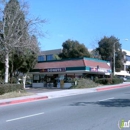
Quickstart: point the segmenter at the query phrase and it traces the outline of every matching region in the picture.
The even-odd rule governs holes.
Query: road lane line
[[[39,113],[35,114],[22,117],[11,119],[5,121],[8,122],[9,122],[17,120],[23,119],[36,116],[44,114],[45,113]]]
[[[100,101],[105,101],[110,100],[115,98],[113,97],[111,98],[110,98],[99,100]]]

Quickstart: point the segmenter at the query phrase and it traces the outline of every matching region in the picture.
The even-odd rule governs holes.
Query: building
[[[55,49],[53,50],[41,51],[38,57],[38,62],[47,61],[54,60],[55,55],[57,55],[62,52],[62,49]]]
[[[80,78],[84,76],[84,75],[88,77],[89,78],[93,79],[96,77],[107,77],[111,75],[111,67],[109,62],[92,58],[88,58],[84,57],[85,58],[81,58],[69,59],[59,60],[45,61],[37,63],[33,70],[31,72],[33,75],[33,82],[32,86],[35,87],[48,87],[48,86],[60,88],[69,88],[71,85],[71,81],[75,78]]]
[[[38,57],[38,62],[48,61],[55,60],[55,55],[57,55],[62,52],[62,49],[55,49],[53,50],[41,51],[41,52]],[[123,50],[126,54],[124,58],[126,59],[126,62],[124,62],[124,66],[122,70],[119,72],[115,72],[115,75],[128,76],[130,76],[129,72],[127,70],[128,66],[130,66],[130,51],[126,50],[123,49],[122,52]],[[89,53],[90,52],[93,50],[89,49]]]
[[[122,50],[126,53],[125,58],[126,62],[124,64],[124,71],[127,71],[128,66],[130,66],[130,51],[126,50]]]
[[[130,66],[130,51],[122,49],[122,51],[126,53],[126,55],[124,57],[125,62],[123,63],[124,65],[123,70],[122,70],[119,72],[115,72],[115,75],[124,76],[130,76],[130,74],[127,70],[128,66]]]

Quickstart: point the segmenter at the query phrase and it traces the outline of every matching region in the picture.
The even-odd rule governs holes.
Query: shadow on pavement
[[[73,106],[86,106],[90,104],[95,105],[99,105],[103,107],[130,107],[130,99],[110,99],[112,100],[105,101],[91,102],[77,102],[70,105]]]

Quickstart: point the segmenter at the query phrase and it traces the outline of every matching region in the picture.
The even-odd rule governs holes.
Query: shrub
[[[13,77],[10,79],[11,84],[12,83],[13,84],[17,83],[17,78]]]
[[[4,84],[4,79],[0,78],[0,84]]]
[[[112,81],[113,84],[116,84],[123,83],[123,79],[117,78],[113,78]]]
[[[32,83],[28,81],[26,81],[26,83],[27,85],[31,85]]]
[[[84,79],[83,77],[82,79],[78,79],[77,81],[77,85],[74,85],[70,88],[88,88],[97,87],[99,85],[93,81],[89,79]]]
[[[18,91],[23,89],[23,85],[21,84],[0,84],[0,95],[4,94],[5,93],[16,91]]]
[[[114,84],[118,84],[123,82],[123,80],[118,78],[102,78],[97,80],[94,82],[105,85]]]
[[[110,78],[99,78],[101,79],[97,79],[95,82],[97,83],[106,85],[107,84],[112,84],[112,79]]]

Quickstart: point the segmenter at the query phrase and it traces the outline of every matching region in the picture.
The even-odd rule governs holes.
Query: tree
[[[100,54],[102,59],[105,60],[110,61],[112,66],[113,69],[113,67],[114,51],[115,49],[115,65],[116,71],[120,71],[122,69],[124,60],[124,53],[122,51],[121,45],[118,38],[117,38],[113,36],[108,37],[104,36],[98,43],[99,47],[95,50],[99,51],[99,55]]]
[[[101,59],[101,55],[100,55],[98,50],[97,49],[93,49],[90,53],[92,58]]]
[[[65,41],[62,45],[63,48],[62,53],[59,54],[59,57],[63,58],[61,59],[66,58],[75,58],[86,57],[90,57],[90,53],[89,53],[87,48],[86,48],[84,44],[80,44],[78,41],[74,41],[69,39],[70,40]]]
[[[54,60],[61,60],[61,59],[58,54],[55,54],[53,57]]]
[[[1,21],[2,26],[1,31],[0,44],[1,50],[1,54],[6,57],[4,57],[5,62],[5,83],[8,83],[9,65],[9,58],[15,49],[21,48],[22,52],[24,52],[25,48],[30,50],[35,51],[35,49],[31,41],[32,35],[36,33],[39,34],[41,34],[40,33],[35,25],[37,25],[45,22],[45,20],[40,20],[39,18],[29,19],[29,17],[27,17],[28,13],[28,7],[26,3],[19,3],[19,1],[17,0],[9,0],[9,2],[6,2],[6,0],[2,0],[4,1],[4,11],[2,11],[3,13]]]
[[[10,82],[12,83],[11,81],[13,80],[11,80],[14,76],[17,80],[18,83],[19,75],[22,74],[23,76],[23,84],[25,88],[26,77],[28,73],[30,70],[30,69],[34,68],[35,63],[36,65],[39,49],[38,42],[35,36],[32,36],[31,41],[29,42],[33,42],[31,44],[35,46],[33,46],[35,49],[35,51],[31,51],[33,50],[27,48],[27,50],[25,47],[23,52],[22,48],[15,49],[11,54],[9,64],[10,62]]]

